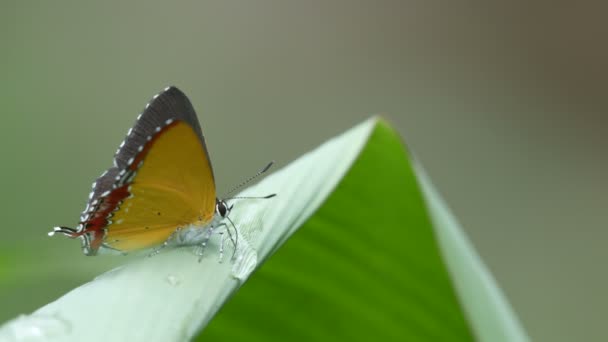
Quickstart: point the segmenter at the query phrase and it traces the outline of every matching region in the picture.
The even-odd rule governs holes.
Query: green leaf
[[[217,247],[208,246],[207,255],[200,264],[189,248],[174,248],[152,258],[142,258],[101,276],[27,316],[20,317],[0,328],[0,338],[20,336],[36,340],[126,340],[167,341],[188,339],[211,340],[283,341],[289,338],[316,340],[460,340],[513,341],[527,339],[498,289],[418,165],[412,162],[395,131],[386,122],[374,118],[335,138],[245,191],[242,195],[263,195],[276,192],[278,196],[269,200],[238,202],[231,216],[240,230],[236,263],[218,263]],[[254,274],[202,333],[198,334],[256,268]]]

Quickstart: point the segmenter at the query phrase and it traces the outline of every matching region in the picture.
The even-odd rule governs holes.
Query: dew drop
[[[14,319],[0,326],[0,340],[17,341],[45,341],[51,338],[56,338],[66,335],[70,332],[71,328],[70,324],[66,320],[50,315],[33,314],[31,315],[21,315]]]
[[[176,287],[180,285],[181,281],[181,280],[178,276],[172,275],[168,275],[166,279],[168,283],[172,286]]]

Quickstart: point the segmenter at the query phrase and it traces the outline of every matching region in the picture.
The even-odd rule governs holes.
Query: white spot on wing
[[[133,163],[134,159],[132,156],[127,162],[128,165],[131,165]]]
[[[167,119],[165,122],[166,125],[171,125],[169,124],[173,123],[174,120],[172,119]]]
[[[110,191],[108,190],[104,192],[101,194],[101,197],[105,197],[109,195],[110,193]]]
[[[171,86],[166,86],[168,87],[164,88],[164,91],[169,91],[167,90],[171,89]]]
[[[158,132],[162,131],[161,130],[161,127],[159,126],[160,127],[156,127],[155,131]]]

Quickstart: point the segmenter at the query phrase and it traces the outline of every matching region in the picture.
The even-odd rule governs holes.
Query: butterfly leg
[[[225,227],[228,236],[234,247],[233,253],[230,260],[235,260],[236,253],[237,241],[238,237],[235,239],[230,230],[228,224],[222,223],[214,227],[209,227],[205,233],[203,240],[195,250],[195,254],[199,256],[199,262],[201,262],[204,252],[210,239],[214,232],[221,227]],[[223,258],[223,254],[225,249],[225,241],[224,230],[217,233],[220,235],[219,258],[219,262],[222,262]]]
[[[224,247],[225,241],[224,232],[219,232],[220,238],[219,257],[218,262],[221,263],[222,263],[223,259]]]
[[[204,251],[213,233],[215,227],[211,226],[212,227],[208,227],[203,238],[203,240],[200,244],[196,249],[195,254],[199,256],[199,264],[202,260]]]
[[[234,238],[230,231],[230,227],[228,225],[224,224],[229,237],[233,245],[233,252],[231,257],[231,261],[235,261],[236,259],[236,255],[238,244],[238,232],[235,226],[235,229],[234,234],[235,232]]]
[[[173,232],[163,243],[163,244],[156,248],[149,254],[148,253],[148,257],[151,257],[156,255],[160,253],[162,249],[163,249],[168,246],[168,245],[170,242],[181,229],[181,227],[177,227]]]
[[[234,248],[233,247],[233,252],[231,257],[231,261],[237,260],[236,259],[236,254],[238,243],[238,231],[234,230],[236,235],[233,235],[230,229],[230,226],[225,223],[222,223],[217,226],[217,228],[221,227],[225,227],[226,232]],[[221,250],[223,251],[223,246],[225,237],[223,235],[224,232],[221,232],[222,236],[222,246]]]

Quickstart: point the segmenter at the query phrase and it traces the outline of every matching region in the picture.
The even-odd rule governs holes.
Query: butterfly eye
[[[227,212],[227,210],[226,206],[224,202],[218,202],[216,205],[216,211],[221,217],[225,217]]]

